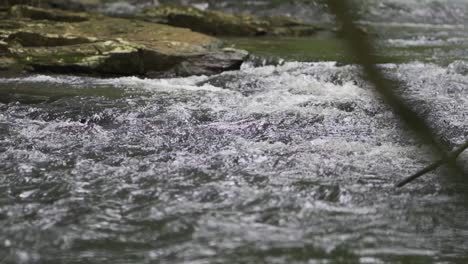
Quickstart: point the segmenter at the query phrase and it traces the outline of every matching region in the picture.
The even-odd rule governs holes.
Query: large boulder
[[[245,51],[224,48],[219,40],[187,29],[136,20],[109,17],[101,15],[95,15],[37,8],[26,6],[12,6],[6,17],[0,21],[0,61],[2,65],[9,65],[14,61],[28,71],[42,71],[66,73],[83,73],[92,74],[162,76],[180,76],[198,74],[210,75],[227,70],[238,69],[247,56]]]
[[[142,20],[189,28],[195,31],[216,36],[257,36],[261,35],[280,36],[311,36],[324,29],[319,27],[299,21],[293,18],[283,16],[269,17],[258,17],[247,15],[237,15],[225,13],[217,11],[204,11],[191,6],[173,5],[161,5],[159,6],[151,7],[144,9],[140,14],[135,15]]]

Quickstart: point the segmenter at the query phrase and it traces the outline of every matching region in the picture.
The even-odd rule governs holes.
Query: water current
[[[351,260],[374,262],[390,260],[468,260],[468,213],[466,197],[459,190],[468,187],[443,178],[444,173],[432,174],[404,189],[393,188],[395,182],[428,164],[430,160],[425,148],[418,143],[365,83],[359,79],[356,66],[337,66],[333,63],[287,63],[281,66],[249,67],[211,77],[192,77],[180,79],[153,80],[130,77],[111,79],[40,75],[0,79],[1,90],[10,89],[10,101],[0,104],[0,183],[1,254],[8,261],[30,262],[55,260],[70,263],[149,261],[172,262],[272,262],[318,260]],[[417,63],[382,66],[389,74],[402,80],[406,97],[421,109],[448,144],[459,145],[468,135],[468,98],[466,64],[457,62],[447,67]],[[32,86],[35,94],[28,93]]]
[[[401,189],[395,188],[395,183],[432,162],[427,148],[414,137],[362,78],[358,66],[339,62],[302,62],[294,61],[261,65],[256,62],[245,63],[240,70],[217,75],[167,79],[147,79],[136,77],[103,78],[63,75],[0,76],[0,263],[441,263],[468,263],[468,183],[442,168]],[[455,147],[468,139],[468,66],[464,39],[457,35],[440,33],[449,31],[448,26],[420,24],[420,36],[405,32],[397,37],[390,36],[382,43],[415,47],[447,47],[442,55],[427,50],[416,59],[399,63],[383,63],[379,66],[389,77],[398,81],[400,94],[427,119],[447,146]],[[467,168],[468,153],[464,152],[458,161]],[[450,41],[461,41],[461,46],[447,46]],[[449,28],[463,28],[456,20]]]

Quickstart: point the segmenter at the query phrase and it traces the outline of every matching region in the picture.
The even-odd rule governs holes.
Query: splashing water
[[[0,194],[0,255],[6,263],[186,263],[309,263],[333,261],[369,263],[398,262],[463,262],[468,260],[468,236],[466,186],[446,178],[443,169],[403,189],[394,189],[393,183],[430,163],[426,149],[416,141],[362,79],[356,66],[338,66],[334,63],[295,63],[253,68],[246,64],[241,70],[208,77],[203,76],[160,80],[141,79],[134,77],[103,79],[67,76],[33,76],[0,79]],[[418,63],[380,65],[387,75],[401,81],[403,95],[433,124],[446,144],[454,147],[468,138],[468,80],[465,62],[459,61],[446,66]]]

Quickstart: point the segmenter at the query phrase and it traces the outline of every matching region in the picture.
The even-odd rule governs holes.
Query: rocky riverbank
[[[133,19],[114,18],[97,14],[79,13],[57,10],[37,8],[23,5],[17,5],[10,8],[1,14],[0,31],[0,67],[3,71],[28,72],[81,73],[95,75],[137,75],[154,77],[197,75],[203,74],[208,75],[228,70],[238,69],[248,55],[245,51],[222,47],[222,42],[215,38],[183,28],[175,27]]]
[[[247,52],[225,47],[222,42],[214,37],[255,37],[259,36],[280,37],[297,37],[312,36],[326,32],[334,32],[334,30],[307,23],[287,16],[255,16],[200,9],[192,6],[160,4],[141,4],[139,9],[124,17],[105,15],[98,8],[106,4],[100,1],[71,1],[67,7],[59,1],[49,0],[40,2],[39,6],[15,5],[10,0],[0,4],[0,71],[19,72],[43,72],[100,75],[134,75],[154,77],[162,77],[196,75],[210,75],[225,71],[238,69],[248,56]],[[65,11],[64,8],[75,10],[89,10],[90,12]],[[18,3],[27,4],[31,1],[19,1]]]

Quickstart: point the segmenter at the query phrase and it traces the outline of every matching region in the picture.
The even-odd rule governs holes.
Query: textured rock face
[[[0,21],[0,55],[4,59],[3,68],[11,68],[12,62],[28,71],[44,71],[66,73],[76,73],[122,75],[169,76],[182,75],[203,74],[207,75],[238,68],[248,54],[242,51],[222,48],[220,41],[211,37],[185,29],[147,22],[80,13],[42,9],[25,6],[12,6],[5,18]]]
[[[163,5],[161,6],[149,8],[144,10],[140,17],[147,20],[182,27],[188,27],[196,31],[214,35],[229,35],[252,36],[265,34],[267,29],[268,25],[265,21],[262,21],[250,16],[231,15],[219,12],[203,11],[193,7],[188,6],[168,5]]]
[[[195,31],[218,36],[256,36],[260,35],[281,36],[310,36],[324,29],[287,17],[265,17],[261,18],[247,15],[235,15],[214,11],[204,11],[190,6],[168,5],[162,5],[160,6],[147,8],[142,13],[136,16],[144,20],[176,26],[189,28]]]
[[[64,22],[80,22],[88,20],[87,15],[82,13],[73,13],[54,9],[54,10],[43,9],[41,8],[36,8],[24,5],[16,5],[10,8],[9,13],[12,18],[27,18],[35,20],[48,20]]]

